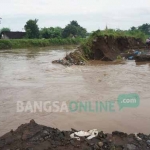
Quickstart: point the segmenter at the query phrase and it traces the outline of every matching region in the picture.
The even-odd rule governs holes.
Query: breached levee
[[[120,54],[121,53],[128,51],[132,49],[139,49],[144,47],[144,45],[141,39],[137,39],[132,37],[121,37],[105,36],[99,36],[94,40],[93,40],[91,49],[93,53],[93,58],[90,59],[101,60],[108,60],[112,61],[117,59],[117,58]]]
[[[111,133],[112,134],[104,133],[103,132],[103,131],[98,132],[94,138],[90,139],[86,137],[81,137],[77,139],[75,138],[71,138],[70,134],[78,132],[74,129],[71,130],[73,131],[61,131],[58,129],[56,129],[37,124],[34,120],[31,120],[30,123],[25,124],[21,125],[18,129],[14,131],[12,130],[6,134],[1,137],[0,138],[0,150],[149,150],[150,148],[150,135],[138,134],[128,134],[121,132],[116,131]]]
[[[79,47],[73,52],[67,55],[66,56],[66,57],[61,60],[56,60],[52,62],[55,63],[59,63],[65,65],[83,65],[85,64],[87,60],[95,60],[108,61],[112,61],[116,60],[121,53],[124,53],[132,49],[140,49],[144,47],[145,45],[142,41],[141,39],[132,37],[120,37],[110,36],[104,35],[106,36],[99,35],[101,36],[96,36],[92,38],[90,38],[87,42],[83,44]]]

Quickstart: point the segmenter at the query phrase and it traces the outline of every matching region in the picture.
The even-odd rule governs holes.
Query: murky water
[[[61,58],[64,56],[70,51],[74,50],[74,47],[52,47],[48,48],[32,49],[10,50],[4,50],[0,51],[0,135],[4,134],[12,129],[16,129],[21,123],[27,123],[33,118],[37,123],[62,129],[68,129],[73,128],[85,130],[96,128],[106,132],[110,132],[117,130],[127,132],[140,132],[149,133],[150,129],[150,114],[149,116],[150,108],[150,63],[137,64],[133,61],[129,61],[122,63],[113,63],[91,62],[86,66],[77,66],[65,67],[61,65],[51,63],[52,60]],[[104,101],[117,100],[118,94],[126,94],[129,93],[137,93],[140,97],[140,106],[137,108],[124,108],[120,112],[116,101],[115,106],[115,112],[108,112],[104,111],[100,112],[70,112],[54,113],[40,112],[32,113],[28,112],[24,113],[16,113],[16,105],[17,101],[22,101],[25,103],[28,101],[34,102],[35,101],[43,101],[41,102],[50,101],[89,101],[93,102],[98,101],[106,102]]]

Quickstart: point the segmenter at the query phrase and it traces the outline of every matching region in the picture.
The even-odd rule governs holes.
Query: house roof
[[[5,31],[1,32],[1,34],[6,35],[8,38],[13,39],[20,39],[24,37],[26,33],[27,32],[14,32],[8,31]]]

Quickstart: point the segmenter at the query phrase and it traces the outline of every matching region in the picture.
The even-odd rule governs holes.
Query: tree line
[[[37,23],[38,23],[38,19],[32,20],[31,19],[27,21],[24,27],[24,28],[26,32],[26,37],[24,38],[31,39],[37,39],[42,38],[46,39],[55,38],[66,38],[70,37],[74,38],[78,37],[81,38],[85,38],[87,34],[87,30],[78,24],[78,22],[73,20],[73,21],[70,22],[65,28],[57,27],[50,27],[46,28],[46,27],[39,29],[39,27]],[[2,28],[0,31],[1,32],[6,31],[10,31],[10,29],[8,28]]]
[[[31,39],[37,39],[42,38],[46,39],[57,38],[69,38],[67,37],[75,38],[77,37],[84,38],[89,34],[85,28],[79,25],[77,21],[74,20],[69,23],[65,28],[57,27],[50,27],[46,28],[46,27],[39,29],[38,22],[38,20],[37,19],[31,20],[31,19],[27,21],[24,27],[24,28],[26,32],[26,37],[24,38]],[[150,37],[150,24],[147,23],[140,26],[136,27],[132,27],[128,30],[122,30],[118,29],[116,30],[112,29],[102,30],[101,31],[105,33],[105,32],[109,32],[115,34],[116,32],[122,34],[122,33],[126,33],[126,35],[134,35],[141,36]],[[2,28],[0,32],[5,31],[10,31],[10,29],[8,28]]]
[[[39,31],[38,23],[37,25],[38,20],[36,18],[35,20],[31,20],[27,21],[25,26],[24,26],[26,33],[26,37],[30,39],[39,38],[49,39],[50,38],[66,38],[71,37],[73,38],[78,37],[85,38],[87,33],[86,29],[80,26],[77,21],[74,21],[74,20],[69,23],[71,24],[68,24],[65,28],[57,27],[51,27],[47,28],[45,27],[40,30]]]

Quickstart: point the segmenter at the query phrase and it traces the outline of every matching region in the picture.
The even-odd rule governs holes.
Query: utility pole
[[[0,23],[1,25],[1,20],[2,18],[0,16]]]

